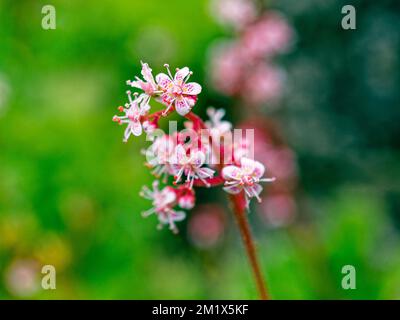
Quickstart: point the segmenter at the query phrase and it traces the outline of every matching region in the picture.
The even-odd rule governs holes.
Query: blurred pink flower
[[[269,11],[256,22],[245,29],[242,39],[242,47],[246,48],[246,51],[250,57],[256,58],[273,55],[285,52],[289,49],[294,37],[294,31],[283,16],[279,13],[274,11]]]
[[[211,49],[211,55],[210,59],[211,63],[210,69],[211,75],[211,80],[215,88],[226,95],[233,95],[239,92],[242,78],[244,65],[245,61],[240,47],[236,43],[233,42],[229,43],[221,43]]]
[[[259,156],[260,161],[268,160],[268,167],[272,175],[274,175],[277,179],[279,184],[288,184],[288,182],[290,186],[290,181],[296,180],[297,175],[297,171],[296,158],[294,152],[290,149],[286,147],[271,147],[260,153]]]
[[[274,194],[269,194],[264,200],[261,205],[260,212],[262,217],[266,223],[277,227],[282,226],[288,225],[293,221],[296,214],[297,210],[296,202],[290,194],[284,193],[278,193]]]
[[[5,275],[5,283],[7,288],[12,295],[19,297],[27,297],[31,296],[38,291],[39,287],[39,272],[40,272],[38,263],[34,260],[17,260],[12,263],[8,268]]]
[[[220,23],[232,26],[237,29],[242,29],[246,25],[253,21],[257,15],[257,9],[252,0],[214,0],[211,7],[212,13]]]
[[[276,67],[267,64],[262,62],[253,69],[243,80],[244,81],[242,93],[242,97],[244,101],[252,105],[258,105],[263,103],[268,102],[276,101],[282,94],[283,88],[284,72]]]
[[[218,244],[221,240],[223,236],[225,228],[225,221],[224,217],[223,208],[217,205],[213,204],[206,205],[200,205],[193,214],[190,219],[188,225],[188,234],[189,238],[194,245],[202,249],[207,249],[212,247]]]

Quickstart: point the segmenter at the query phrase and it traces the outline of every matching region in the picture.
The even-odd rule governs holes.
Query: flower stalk
[[[255,245],[249,224],[248,222],[246,208],[242,205],[243,201],[240,195],[229,195],[229,198],[234,216],[240,232],[241,236],[246,252],[252,271],[259,295],[261,300],[269,300],[269,295],[267,291],[266,284],[260,265]]]

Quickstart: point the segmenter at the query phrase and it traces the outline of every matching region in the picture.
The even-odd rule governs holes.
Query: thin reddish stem
[[[245,201],[242,194],[237,195],[229,195],[229,197],[232,207],[241,235],[246,251],[253,273],[254,277],[261,300],[268,300],[269,298],[266,287],[265,282],[260,266],[257,256],[256,250],[252,235],[246,214]]]

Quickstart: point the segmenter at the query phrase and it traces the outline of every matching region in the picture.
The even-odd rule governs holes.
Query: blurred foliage
[[[165,61],[174,66],[189,65],[194,72],[194,79],[201,83],[205,82],[207,49],[214,40],[225,36],[224,30],[213,22],[207,1],[166,1],[51,1],[57,11],[57,29],[46,31],[41,28],[41,8],[48,2],[0,0],[0,298],[77,299],[93,298],[156,299],[240,299],[257,297],[238,234],[233,223],[229,224],[223,242],[209,250],[196,249],[189,240],[183,223],[178,237],[165,230],[157,232],[154,219],[142,219],[139,213],[150,205],[138,196],[140,187],[151,182],[151,175],[142,166],[144,159],[139,153],[145,144],[144,138],[122,144],[122,129],[110,121],[118,105],[125,102],[125,81],[138,74],[141,58],[151,64],[157,73]],[[263,264],[273,297],[281,299],[360,298],[400,298],[399,180],[400,60],[400,13],[398,1],[268,0],[268,6],[282,10],[294,25],[298,37],[295,50],[279,59],[288,72],[286,96],[282,108],[264,113],[279,122],[289,144],[297,152],[301,177],[298,195],[299,213],[296,223],[286,228],[275,229],[260,223],[258,215],[251,215]],[[13,277],[18,261],[25,276],[40,274],[40,268],[28,261],[54,265],[57,270],[57,290],[18,290],[26,284]],[[205,86],[196,109],[203,110],[209,104],[230,109],[230,102]],[[357,31],[341,30],[341,6],[352,3],[357,9]],[[341,267],[348,264],[355,265],[357,272],[357,290],[341,289]]]

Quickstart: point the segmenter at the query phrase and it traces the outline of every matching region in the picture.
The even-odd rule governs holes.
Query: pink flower
[[[214,0],[212,3],[212,12],[220,22],[224,24],[228,24],[233,26],[237,29],[240,29],[250,22],[256,17],[257,11],[255,6],[252,0]]]
[[[244,100],[249,103],[258,105],[263,103],[268,102],[276,101],[282,94],[283,88],[284,72],[278,68],[262,63],[257,65],[254,69],[244,80],[242,95]]]
[[[174,153],[176,144],[174,139],[168,135],[164,135],[157,138],[149,148],[148,148],[145,153],[148,166],[155,169],[151,172],[158,177],[163,176],[165,181],[166,181],[168,174],[173,174],[172,169],[170,163],[170,159]]]
[[[225,94],[230,95],[236,94],[240,89],[245,62],[242,50],[238,44],[233,42],[219,44],[212,48],[210,61],[211,61],[209,69],[210,69],[211,80],[216,89]]]
[[[265,221],[267,223],[277,227],[281,226],[285,226],[291,223],[294,219],[296,215],[297,209],[295,200],[291,194],[287,193],[275,193],[277,194],[272,194],[267,197],[265,202],[261,205],[261,209],[260,213]]]
[[[219,109],[217,110],[211,107],[207,109],[207,116],[208,114],[210,120],[205,122],[206,127],[211,130],[211,135],[214,137],[218,138],[225,135],[226,134],[231,133],[232,125],[229,121],[222,120],[222,119],[225,115],[225,110],[223,109]]]
[[[185,149],[182,145],[178,145],[175,150],[174,154],[171,158],[170,162],[175,176],[175,184],[181,181],[183,175],[187,176],[186,177],[186,183],[188,183],[191,190],[194,180],[198,179],[202,181],[205,185],[209,185],[205,179],[213,177],[215,171],[209,168],[203,166],[206,160],[206,154],[201,150],[190,150],[190,154],[188,156]]]
[[[224,190],[229,193],[233,194],[237,194],[244,190],[247,198],[256,197],[259,202],[261,202],[259,195],[261,193],[262,189],[260,182],[270,182],[275,180],[275,178],[262,178],[264,174],[265,170],[264,165],[259,162],[243,157],[241,160],[241,165],[240,167],[233,165],[227,166],[223,168],[222,173],[223,178],[226,180]]]
[[[141,214],[146,217],[154,213],[157,215],[160,223],[158,228],[162,228],[163,225],[168,225],[173,232],[177,232],[175,222],[182,221],[185,217],[185,212],[181,211],[176,211],[172,208],[176,205],[176,194],[173,188],[168,186],[160,191],[158,187],[160,182],[154,180],[153,185],[153,190],[151,190],[145,186],[142,189],[140,195],[147,199],[152,200],[153,207]]]
[[[112,120],[121,124],[127,123],[128,124],[124,134],[124,142],[127,142],[131,134],[139,137],[142,133],[142,128],[141,117],[147,114],[150,108],[151,107],[147,104],[142,103],[148,98],[143,94],[133,100],[131,96],[131,92],[127,90],[127,94],[130,102],[126,104],[125,107],[119,107],[119,111],[126,114],[123,116],[114,116]]]
[[[188,223],[188,234],[189,238],[194,245],[202,249],[210,249],[218,244],[223,238],[226,227],[226,224],[224,212],[224,208],[216,204],[208,204],[206,205],[200,205],[193,214],[190,219]]]
[[[127,84],[133,87],[138,88],[143,90],[146,96],[145,103],[147,103],[147,105],[149,101],[152,96],[158,93],[157,88],[158,90],[158,87],[156,83],[152,74],[152,70],[147,63],[145,63],[141,62],[142,68],[141,74],[142,74],[144,81],[140,79],[140,78],[136,76],[136,81],[127,80]]]
[[[254,58],[272,55],[285,52],[289,48],[293,38],[293,30],[284,17],[279,13],[270,11],[258,21],[246,29],[242,39],[242,44],[246,49],[250,57],[254,57]]]
[[[5,271],[5,279],[4,284],[11,294],[17,297],[25,298],[34,295],[40,288],[40,281],[39,277],[40,271],[40,266],[38,261],[29,259],[23,259],[19,260],[15,260]]]
[[[157,126],[155,122],[152,122],[148,120],[144,120],[142,124],[143,130],[144,130],[146,134],[152,134],[156,130]]]
[[[161,73],[156,76],[156,80],[163,92],[161,96],[162,103],[164,103],[167,107],[164,113],[165,115],[173,105],[178,113],[183,116],[190,112],[192,107],[194,106],[197,100],[197,95],[201,92],[202,88],[199,84],[194,82],[186,83],[192,73],[187,66],[181,69],[177,69],[177,72],[173,78],[167,63],[165,66],[169,74]]]

